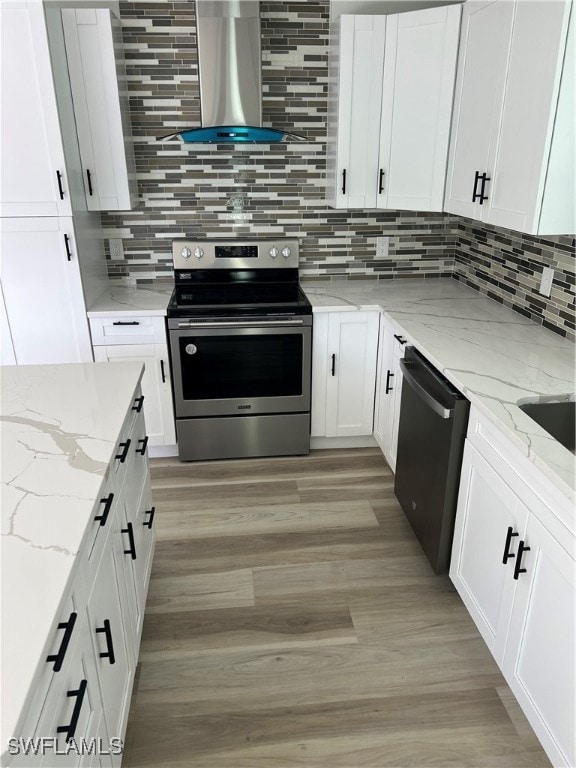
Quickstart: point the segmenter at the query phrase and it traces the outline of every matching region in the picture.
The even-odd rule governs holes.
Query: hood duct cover
[[[187,143],[267,143],[291,140],[305,140],[302,136],[262,126],[261,70],[261,38],[258,0],[196,0],[198,58],[202,127],[186,129],[162,138],[167,139],[176,138]]]

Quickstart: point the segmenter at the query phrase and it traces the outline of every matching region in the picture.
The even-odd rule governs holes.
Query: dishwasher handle
[[[422,400],[425,403],[438,415],[443,419],[451,419],[454,413],[454,408],[447,408],[433,397],[422,385],[413,374],[412,368],[406,363],[404,359],[400,359],[400,366],[404,377]]]

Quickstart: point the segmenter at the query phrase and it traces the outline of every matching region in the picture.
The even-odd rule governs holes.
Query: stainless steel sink
[[[576,454],[576,402],[566,397],[562,399],[542,398],[535,402],[519,402],[517,406],[565,447],[572,452]]]

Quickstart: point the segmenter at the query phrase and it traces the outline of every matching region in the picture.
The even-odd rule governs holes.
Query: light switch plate
[[[122,239],[113,239],[109,239],[109,244],[110,256],[112,260],[123,260],[124,256],[123,249],[123,244]]]
[[[376,237],[376,257],[382,259],[388,258],[389,252],[389,237]]]
[[[540,281],[539,293],[545,296],[550,297],[554,275],[554,270],[549,267],[544,267],[542,271],[541,282]]]

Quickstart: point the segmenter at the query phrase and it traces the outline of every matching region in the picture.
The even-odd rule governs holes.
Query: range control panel
[[[299,244],[297,240],[280,239],[276,240],[243,241],[211,240],[200,241],[174,240],[172,246],[174,269],[191,271],[195,269],[236,269],[297,268],[299,260]]]

